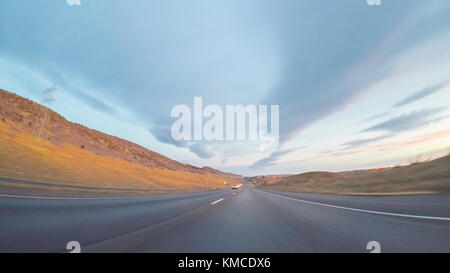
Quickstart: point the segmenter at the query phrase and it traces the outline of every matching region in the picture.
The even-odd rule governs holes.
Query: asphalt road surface
[[[225,190],[202,193],[134,198],[124,197],[113,198],[103,197],[88,198],[43,196],[26,197],[8,193],[0,195],[0,252],[67,252],[66,246],[69,241],[79,241],[82,252],[369,252],[366,247],[369,241],[378,241],[382,252],[450,252],[450,195],[378,196],[348,196],[268,192],[245,188],[239,191]]]

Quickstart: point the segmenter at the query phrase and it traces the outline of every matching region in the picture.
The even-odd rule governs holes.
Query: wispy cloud
[[[388,115],[392,113],[390,111],[386,111],[388,112],[385,112],[373,115],[363,119],[357,122],[357,124],[358,124],[371,121],[378,119],[379,119]]]
[[[409,149],[413,149],[418,147],[418,145],[429,143],[435,143],[439,140],[440,141],[445,142],[450,139],[450,129],[446,127],[446,129],[429,133],[423,135],[411,137],[406,139],[402,139],[392,142],[378,146],[378,144],[374,144],[381,150],[386,151],[402,150]],[[450,146],[448,144],[445,149],[448,151],[450,150]]]
[[[170,128],[166,125],[171,121],[167,118],[161,118],[154,122],[153,121],[153,125],[149,130],[149,132],[160,142],[173,145],[179,147],[188,147],[188,145],[187,141],[183,140],[178,141],[174,140],[171,134]]]
[[[294,151],[298,149],[283,149],[285,150],[280,150],[273,152],[267,157],[257,161],[250,166],[250,168],[259,169],[272,165],[280,158],[284,155],[285,155]]]
[[[366,138],[349,141],[342,144],[347,149],[349,149],[357,147],[366,145],[370,143],[378,141],[384,139],[394,136],[394,134],[390,133],[379,136],[370,138]]]
[[[199,143],[197,143],[189,146],[189,150],[194,153],[201,158],[205,158],[205,159],[214,157],[215,155],[215,153],[207,149],[206,145]]]
[[[169,122],[165,119],[161,119],[156,121],[153,126],[148,130],[159,142],[172,145],[183,148],[187,148],[199,157],[205,159],[211,158],[215,156],[215,153],[207,148],[206,144],[195,142],[182,140],[178,141],[174,140],[171,134],[170,129],[167,125]]]
[[[450,82],[449,80],[446,80],[442,81],[438,82],[440,83],[433,84],[415,92],[414,93],[395,104],[394,107],[398,107],[403,106],[409,104],[426,97],[438,92],[450,86]]]
[[[422,127],[426,125],[443,119],[445,116],[435,117],[439,114],[444,111],[447,107],[437,107],[433,108],[426,108],[419,111],[413,111],[407,114],[402,115],[388,120],[377,124],[361,131],[361,132],[380,131],[384,131],[394,133],[410,130]]]

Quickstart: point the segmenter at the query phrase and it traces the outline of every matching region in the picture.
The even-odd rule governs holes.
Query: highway
[[[0,252],[67,252],[66,246],[69,241],[79,241],[82,252],[249,252],[253,253],[278,252],[370,252],[366,248],[367,242],[376,241],[381,245],[381,252],[450,252],[450,195],[368,196],[352,196],[269,192],[247,188],[238,191],[229,189],[210,192],[173,195],[141,197],[91,197],[23,196],[11,193],[0,193]]]

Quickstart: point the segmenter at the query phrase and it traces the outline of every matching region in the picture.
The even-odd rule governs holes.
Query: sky
[[[369,6],[365,0],[286,0],[282,1],[256,0],[191,1],[97,0],[80,0],[81,5],[68,5],[65,0],[0,0],[0,88],[44,104],[70,120],[94,129],[129,140],[181,162],[199,166],[207,166],[244,175],[271,174],[291,174],[317,170],[338,171],[390,166],[443,156],[450,152],[450,15],[450,0],[381,0],[380,6]],[[225,105],[279,105],[280,144],[276,150],[261,151],[259,143],[254,141],[175,141],[170,135],[170,128],[175,120],[170,114],[173,107],[179,104],[193,106],[194,97],[203,97],[203,105],[216,104],[225,109]]]

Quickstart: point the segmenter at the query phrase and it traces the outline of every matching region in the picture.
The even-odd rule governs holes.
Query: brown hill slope
[[[193,190],[223,187],[225,181],[232,183],[239,181],[240,176],[219,171],[208,167],[200,168],[178,162],[131,142],[90,129],[82,125],[70,122],[55,112],[41,105],[6,91],[0,89],[0,176],[11,177],[48,182],[101,187],[137,188],[141,189],[166,188]]]
[[[300,192],[330,193],[351,194],[390,194],[413,193],[433,193],[450,192],[450,154],[448,156],[425,162],[416,163],[406,166],[344,172],[312,172],[289,176],[281,179],[274,183],[270,184],[260,180],[255,183],[256,187],[273,190]]]

